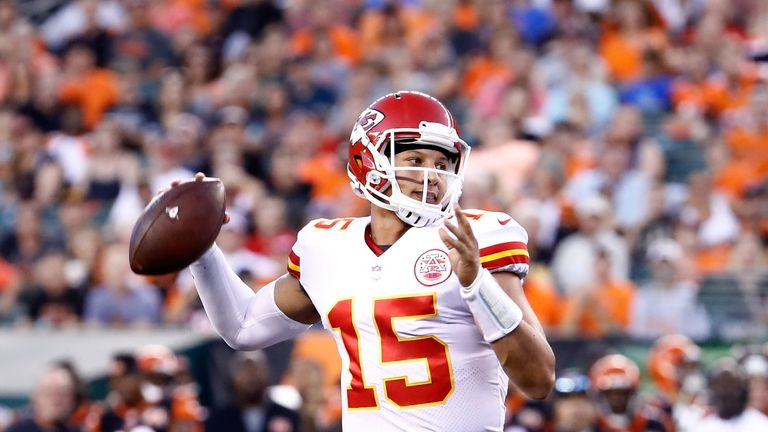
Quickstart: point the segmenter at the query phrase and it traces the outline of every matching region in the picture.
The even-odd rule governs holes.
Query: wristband
[[[521,309],[506,293],[487,269],[481,268],[475,280],[469,286],[460,288],[461,296],[466,302],[486,342],[491,343],[503,337],[514,330],[519,325],[523,318],[523,313]]]

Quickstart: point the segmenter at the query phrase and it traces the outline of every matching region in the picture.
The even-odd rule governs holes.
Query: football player
[[[190,267],[206,311],[219,335],[234,349],[254,350],[294,337],[319,321],[334,334],[342,363],[343,430],[362,430],[373,426],[382,431],[502,430],[508,379],[530,398],[545,398],[554,383],[554,356],[538,321],[525,298],[521,284],[528,271],[527,233],[517,222],[504,213],[460,209],[457,204],[471,148],[460,138],[453,116],[440,101],[424,93],[401,91],[379,98],[362,113],[353,127],[349,147],[348,172],[354,192],[371,203],[370,217],[313,220],[301,230],[289,256],[288,273],[255,292],[239,280],[215,245]]]
[[[645,403],[638,393],[640,381],[640,374],[638,366],[629,358],[619,354],[609,354],[596,361],[590,370],[590,377],[593,399],[598,409],[598,422],[599,430],[605,432],[668,432],[674,429],[671,423],[667,422],[663,412],[655,406]]]

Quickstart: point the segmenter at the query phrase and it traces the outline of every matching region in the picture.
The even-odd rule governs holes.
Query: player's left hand
[[[463,213],[460,206],[457,203],[454,208],[455,212],[456,225],[446,220],[443,227],[439,231],[441,239],[448,248],[449,256],[453,270],[456,274],[462,286],[466,287],[470,286],[477,276],[480,269],[480,265],[479,248],[477,240],[474,235],[469,221]]]

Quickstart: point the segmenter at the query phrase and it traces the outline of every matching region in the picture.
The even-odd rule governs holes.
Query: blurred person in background
[[[141,390],[144,401],[166,417],[167,423],[163,429],[174,432],[201,432],[203,428],[203,423],[205,412],[198,400],[198,392],[197,385],[186,377],[184,358],[178,356],[165,346],[157,344],[150,344],[137,349],[136,358],[137,366],[142,375],[142,385]]]
[[[97,58],[89,45],[82,40],[78,40],[68,46],[64,60],[61,83],[58,89],[59,103],[70,104],[76,104],[82,112],[82,125],[89,130],[96,125],[106,110],[118,100],[118,93],[119,89],[117,76],[111,69],[99,68],[97,64]]]
[[[754,408],[748,406],[749,398],[749,381],[747,376],[734,359],[726,358],[717,363],[713,368],[708,385],[710,405],[714,412],[702,418],[693,429],[698,432],[747,432],[763,430],[768,430],[768,417]]]
[[[583,172],[571,180],[565,187],[565,193],[572,202],[577,202],[583,197],[598,193],[602,193],[611,202],[617,227],[624,232],[636,229],[645,218],[648,212],[648,197],[652,185],[651,180],[645,173],[631,166],[630,143],[611,141],[610,135],[599,151],[598,166],[593,169]]]
[[[732,210],[727,197],[713,186],[712,172],[702,171],[691,174],[688,179],[688,197],[680,211],[680,220],[682,224],[696,233],[696,243],[697,249],[696,264],[699,275],[703,275],[721,272],[725,270],[728,254],[739,233],[739,222]]]
[[[171,44],[167,36],[154,27],[151,21],[151,3],[146,0],[128,0],[121,3],[125,7],[126,30],[119,33],[115,39],[112,49],[116,59],[126,58],[137,60],[143,70],[145,79],[150,83],[159,79],[164,67],[174,64],[176,57]]]
[[[60,368],[53,368],[44,372],[32,397],[32,402],[31,406],[32,412],[30,416],[22,419],[8,428],[6,432],[47,432],[51,431],[60,432],[76,431],[68,425],[70,417],[75,409],[75,396],[76,390],[75,385],[70,374]]]
[[[765,349],[757,349],[751,352],[747,351],[743,357],[738,359],[740,364],[748,378],[749,382],[749,406],[763,414],[768,416],[768,354]]]
[[[248,228],[248,221],[242,216],[232,213],[230,216],[230,222],[223,226],[218,238],[217,243],[223,252],[229,264],[234,271],[238,273],[247,271],[258,281],[267,282],[280,273],[280,265],[267,256],[260,253],[254,252],[246,248],[246,244]]]
[[[29,322],[36,327],[57,329],[74,327],[78,325],[82,317],[83,311],[83,294],[78,287],[71,286],[67,279],[65,268],[67,258],[62,252],[47,253],[36,262],[34,274],[34,283],[27,287],[21,297],[22,301],[26,306],[26,317]]]
[[[631,307],[629,332],[632,336],[644,338],[656,338],[668,333],[680,333],[695,339],[703,339],[709,335],[709,322],[706,313],[697,300],[698,287],[695,282],[683,279],[681,264],[684,257],[680,245],[672,239],[663,238],[655,241],[649,246],[647,257],[651,270],[651,279],[646,283],[640,285]]]
[[[727,273],[735,278],[740,292],[734,292],[733,296],[742,296],[750,312],[751,317],[747,317],[747,321],[764,328],[768,322],[768,254],[759,237],[752,231],[742,231],[730,252],[726,266]]]
[[[706,377],[701,360],[701,349],[687,336],[680,334],[669,334],[661,337],[654,342],[648,353],[647,369],[657,391],[650,402],[673,418],[676,428],[679,432],[694,431],[693,427],[707,411],[706,388]]]
[[[578,223],[578,231],[563,239],[556,248],[551,264],[553,275],[560,291],[567,295],[571,294],[581,287],[594,285],[596,281],[595,264],[597,253],[599,249],[603,250],[608,253],[612,276],[618,280],[626,280],[628,276],[628,252],[626,242],[613,230],[611,218],[611,208],[609,203],[602,195],[593,194],[588,196],[580,198],[574,205]]]
[[[92,430],[96,432],[111,432],[126,431],[141,426],[148,426],[158,432],[167,432],[169,415],[163,408],[155,407],[145,399],[143,392],[143,379],[135,356],[131,353],[121,352],[112,356],[109,373],[109,393],[106,399],[105,407],[100,409],[99,420]]]
[[[328,371],[324,369],[318,360],[310,358],[293,357],[284,378],[284,383],[295,388],[301,397],[301,406],[298,411],[301,419],[299,431],[304,432],[324,432],[341,431],[341,395],[328,388],[326,376]]]
[[[598,249],[595,258],[595,279],[594,284],[577,288],[569,294],[563,306],[562,312],[562,319],[558,329],[561,334],[571,336],[582,336],[598,338],[625,334],[629,325],[631,307],[635,294],[635,287],[630,281],[616,279],[611,272],[610,254],[602,249]]]
[[[24,281],[31,277],[35,261],[49,251],[57,248],[58,244],[45,236],[42,225],[39,206],[32,202],[27,201],[19,203],[14,210],[13,215],[14,219],[12,228],[0,241],[0,253],[7,261],[18,269]]]
[[[562,372],[556,381],[552,401],[554,432],[599,432],[597,423],[598,417],[597,411],[589,395],[591,385],[588,377],[582,373],[574,370]],[[509,431],[516,432],[522,429],[513,426]]]
[[[205,423],[206,430],[215,431],[250,432],[300,432],[300,418],[299,413],[292,409],[279,404],[269,398],[267,390],[269,382],[269,369],[266,357],[262,351],[237,352],[234,357],[231,372],[231,377],[235,399],[233,404],[226,406],[213,408]]]
[[[71,428],[83,432],[93,431],[93,429],[98,422],[98,417],[101,413],[101,403],[89,400],[88,395],[88,384],[71,361],[67,359],[63,359],[54,363],[54,367],[65,371],[70,377],[74,385],[74,407],[68,423]]]
[[[122,135],[118,123],[110,120],[102,120],[96,126],[88,138],[88,156],[86,164],[87,168],[85,174],[80,182],[72,185],[83,199],[109,205],[119,196],[123,176],[138,171],[140,160],[133,154],[123,150]]]
[[[103,278],[97,286],[90,287],[86,296],[84,316],[88,324],[100,326],[132,327],[141,326],[153,326],[161,323],[161,299],[156,287],[143,282],[130,272],[128,260],[125,259],[129,247],[124,244],[115,244],[106,249],[101,260],[101,273]]]
[[[638,367],[631,359],[619,354],[610,354],[597,360],[590,369],[591,395],[597,409],[599,430],[603,432],[623,431],[638,432],[672,432],[671,419],[667,419],[662,411],[651,405],[646,404],[639,392],[640,378],[640,372]]]

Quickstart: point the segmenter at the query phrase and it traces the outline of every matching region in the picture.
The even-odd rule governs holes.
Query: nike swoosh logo
[[[503,221],[502,220],[497,218],[497,220],[501,225],[505,225],[513,219],[511,218],[509,218]]]

